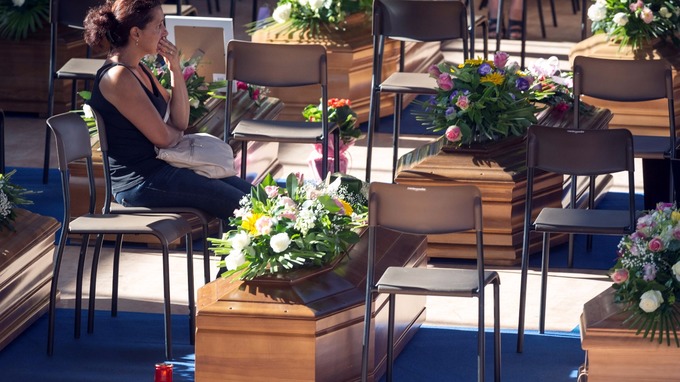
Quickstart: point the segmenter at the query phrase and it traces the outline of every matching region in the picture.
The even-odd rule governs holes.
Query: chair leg
[[[500,280],[496,280],[493,284],[494,294],[494,382],[501,382],[501,341],[500,318]]]
[[[544,18],[543,14],[542,1],[543,0],[536,0],[537,2],[537,8],[538,12],[539,22],[540,25],[542,38],[546,39],[546,34]],[[526,32],[523,28],[523,33],[527,33]]]
[[[388,321],[387,336],[388,340],[387,347],[387,359],[386,378],[386,382],[392,382],[393,378],[393,368],[394,356],[393,352],[394,344],[395,308],[396,299],[394,294],[389,294],[388,303],[389,304],[388,311]]]
[[[208,0],[206,1],[207,5],[207,10],[209,15],[212,15],[213,14],[211,0]]]
[[[169,275],[170,270],[169,263],[169,250],[167,244],[163,244],[162,253],[163,284],[164,292],[164,315],[165,337],[165,355],[167,360],[172,360],[172,345],[171,312],[170,288]]]
[[[241,177],[242,179],[246,179],[246,172],[247,152],[247,141],[242,141],[241,146]]]
[[[539,332],[543,335],[545,332],[545,324],[546,302],[547,287],[548,275],[549,264],[550,246],[550,233],[543,233],[543,240],[541,278],[541,299],[540,303],[539,326]]]
[[[191,345],[195,345],[195,299],[194,294],[195,290],[194,277],[193,260],[192,237],[190,233],[185,236],[187,261],[188,302],[189,314],[189,336]]]
[[[529,228],[525,226],[523,237],[523,246],[521,264],[520,294],[519,301],[518,333],[517,336],[517,347],[516,351],[519,353],[523,353],[524,336],[526,305],[526,297],[528,273],[529,249]],[[524,225],[528,224],[526,221]]]
[[[392,175],[392,183],[395,183],[396,173],[396,168],[398,159],[399,141],[401,119],[401,115],[403,100],[403,94],[395,94],[394,99],[393,126],[393,142]]]
[[[371,322],[372,312],[372,304],[373,302],[372,293],[367,290],[371,287],[367,287],[366,297],[365,301],[364,324],[364,329],[362,343],[362,350],[361,373],[361,382],[368,382],[368,365],[369,361],[370,341]]]
[[[111,310],[111,316],[116,318],[118,307],[118,300],[119,290],[118,285],[120,269],[120,257],[122,250],[122,235],[117,235],[116,240],[113,260],[112,279],[112,287]]]
[[[61,264],[63,258],[63,254],[67,236],[67,227],[62,227],[62,233],[61,233],[55,256],[50,291],[48,311],[48,323],[47,346],[47,355],[52,357],[54,349],[55,316],[56,314],[56,302],[58,287],[58,282]]]
[[[43,184],[47,184],[49,179],[50,157],[51,145],[51,131],[47,125],[46,127],[45,145],[44,152],[43,175],[42,180]]]
[[[484,306],[485,302],[484,295],[484,286],[479,287],[478,306],[478,357],[477,355],[478,363],[478,382],[485,382],[485,361],[486,357],[485,342],[485,311]]]
[[[553,26],[556,27],[558,26],[556,13],[555,4],[555,0],[550,0],[551,12],[552,20],[553,22]]]
[[[203,244],[203,254],[204,276],[205,285],[210,282],[210,257],[208,236],[209,234],[209,222],[205,222],[202,226]]]
[[[87,249],[89,242],[89,235],[85,234],[82,238],[81,246],[79,252],[79,257],[77,267],[74,314],[74,338],[80,338],[81,327],[82,301],[82,297],[84,266]]]
[[[367,147],[366,176],[366,182],[370,183],[372,159],[372,150],[375,130],[378,123],[379,118],[380,102],[380,95],[378,91],[374,90],[371,94],[370,99],[368,123],[367,134]],[[375,81],[375,78],[372,80]]]

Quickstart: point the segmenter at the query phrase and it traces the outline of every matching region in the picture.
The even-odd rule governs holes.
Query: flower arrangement
[[[262,102],[266,99],[270,90],[265,87],[249,84],[241,81],[237,81],[236,86],[237,90],[244,91],[248,93],[250,99],[254,101],[257,106],[260,106]]]
[[[495,141],[510,136],[522,136],[531,124],[537,122],[535,115],[539,108],[532,103],[532,96],[531,88],[535,79],[529,74],[521,71],[517,62],[508,63],[509,55],[503,52],[497,52],[492,61],[481,59],[469,59],[457,66],[446,63],[431,66],[429,74],[437,80],[436,94],[427,101],[421,102],[424,111],[415,111],[416,118],[433,131],[445,131],[445,137],[456,146]]]
[[[353,142],[361,136],[361,132],[356,123],[357,119],[357,115],[351,108],[351,101],[348,99],[333,98],[328,100],[327,110],[329,123],[334,123],[338,125],[340,130],[340,138],[345,144]],[[320,102],[318,105],[310,104],[303,109],[302,114],[305,119],[311,122],[322,120],[322,106]]]
[[[196,71],[200,58],[192,58],[188,60],[181,60],[183,77],[185,81],[189,97],[190,108],[190,114],[189,125],[193,124],[208,111],[205,103],[209,98],[213,96],[215,91],[226,86],[226,81],[206,82],[204,77],[198,75]],[[171,77],[166,63],[158,63],[155,56],[147,56],[142,61],[152,72],[164,88],[171,89]]]
[[[19,205],[32,204],[30,200],[23,198],[28,194],[33,193],[20,186],[12,183],[11,178],[16,171],[17,170],[13,170],[5,174],[0,174],[0,232],[5,228],[11,231],[14,231],[13,221],[16,219],[16,211],[13,209]]]
[[[359,241],[357,229],[365,225],[367,213],[366,186],[356,178],[342,177],[330,182],[330,177],[322,184],[307,182],[292,173],[287,178],[285,187],[278,186],[270,174],[240,202],[240,208],[236,210],[229,223],[234,229],[226,233],[219,239],[210,239],[215,254],[225,256],[219,264],[227,269],[223,277],[237,274],[242,280],[250,280],[259,276],[272,275],[305,267],[316,267],[329,264],[352,244]]]
[[[658,38],[669,41],[680,48],[680,0],[597,0],[588,8],[587,15],[592,22],[591,29],[594,33],[606,33],[612,39],[619,40],[622,46],[629,45],[634,49],[639,49],[644,42],[649,42],[653,39]]]
[[[49,0],[0,0],[0,38],[18,40],[25,39],[28,35],[42,28],[45,24],[49,22],[49,8],[50,4]]]
[[[550,106],[558,112],[562,113],[571,109],[574,103],[573,86],[573,72],[560,70],[559,65],[559,59],[554,56],[547,59],[540,58],[536,60],[529,66],[528,71],[535,80],[534,84],[531,89],[534,102],[541,103]],[[594,107],[583,102],[580,104],[580,112],[584,114],[593,113]]]
[[[321,32],[322,28],[329,30],[333,28],[338,29],[340,25],[348,15],[361,12],[370,12],[372,9],[372,0],[279,0],[273,12],[271,17],[251,24],[251,31],[275,25],[285,25],[289,31],[307,31],[312,35],[317,35]]]
[[[611,270],[610,276],[614,283],[615,294],[614,301],[623,304],[630,315],[624,322],[637,329],[637,335],[642,333],[645,338],[649,336],[651,342],[657,337],[660,344],[665,336],[669,346],[671,342],[671,331],[677,346],[680,347],[677,331],[680,326],[680,312],[676,302],[680,295],[680,212],[674,204],[660,202],[655,209],[644,213],[638,218],[635,232],[622,238],[618,246],[618,259],[616,264]]]

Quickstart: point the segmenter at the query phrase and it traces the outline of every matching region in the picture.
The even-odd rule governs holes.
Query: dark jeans
[[[236,176],[220,179],[212,179],[196,174],[193,170],[172,167],[168,165],[147,179],[141,184],[128,190],[115,194],[116,201],[125,206],[164,207],[191,207],[200,209],[222,219],[227,223],[229,218],[233,216],[233,211],[239,207],[239,202],[244,195],[249,194],[252,185],[246,181]]]

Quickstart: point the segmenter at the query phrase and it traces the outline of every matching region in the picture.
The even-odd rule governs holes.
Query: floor
[[[605,274],[570,270],[557,270],[551,273],[548,299],[547,330],[572,331],[578,324],[583,304],[608,287],[610,282]],[[122,258],[120,302],[120,310],[161,312],[162,298],[162,285],[160,279],[160,259],[158,255],[146,250],[134,249],[125,251]],[[10,113],[7,118],[6,129],[6,161],[8,166],[42,167],[42,151],[45,128],[44,120],[30,115],[15,115]],[[559,1],[557,5],[559,27],[547,26],[548,42],[541,38],[537,18],[532,15],[537,11],[532,1],[529,10],[528,36],[531,41],[528,51],[532,57],[543,57],[547,54],[556,54],[567,68],[566,56],[569,47],[580,35],[577,15],[572,14],[570,2]],[[434,324],[461,326],[475,325],[476,319],[475,301],[435,298],[429,298],[427,302],[427,322]],[[518,312],[519,271],[515,269],[498,268],[502,279],[501,296],[502,327],[510,329],[516,329]],[[186,301],[185,264],[182,253],[178,251],[172,254],[172,293],[175,311],[184,313]],[[374,156],[375,161],[372,179],[378,181],[390,181],[389,159],[391,155],[390,137],[380,133],[377,140]],[[286,172],[307,170],[305,160],[310,148],[290,145],[282,145],[278,156]],[[72,306],[75,270],[70,265],[76,254],[76,247],[69,247],[60,284],[62,307]],[[537,329],[539,273],[530,271],[526,329],[531,330]],[[349,173],[360,178],[364,178],[365,148],[361,141],[350,150],[351,162]],[[110,296],[108,272],[103,268],[99,273],[98,308],[105,309]],[[251,5],[249,1],[237,0],[236,26],[249,21]],[[401,142],[400,155],[426,142],[427,138],[407,135]],[[201,15],[208,15],[205,1],[192,1]],[[513,52],[517,47],[516,41],[503,41],[502,48]],[[196,256],[196,281],[203,280],[200,261]],[[222,1],[220,16],[226,17],[229,3]],[[242,26],[236,32],[237,38],[248,38]],[[491,322],[491,298],[489,304],[487,323]],[[102,259],[101,266],[106,267],[111,263]],[[53,154],[51,167],[56,167],[56,160]],[[544,11],[548,18],[549,7],[546,3]],[[455,52],[449,52],[454,58]]]

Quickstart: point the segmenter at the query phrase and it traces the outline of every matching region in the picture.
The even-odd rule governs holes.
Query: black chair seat
[[[389,267],[385,272],[376,285],[378,293],[390,293],[422,295],[466,297],[474,297],[478,295],[479,287],[479,279],[477,273],[469,270],[432,268],[413,268]],[[494,271],[484,271],[484,286],[500,280],[498,273]]]
[[[629,211],[621,210],[577,209],[547,208],[543,208],[534,222],[534,231],[558,233],[561,232],[592,234],[623,234],[631,231]]]
[[[668,158],[670,154],[670,143],[668,137],[654,136],[644,136],[635,135],[633,136],[634,152],[635,158],[650,159],[661,159]]]

